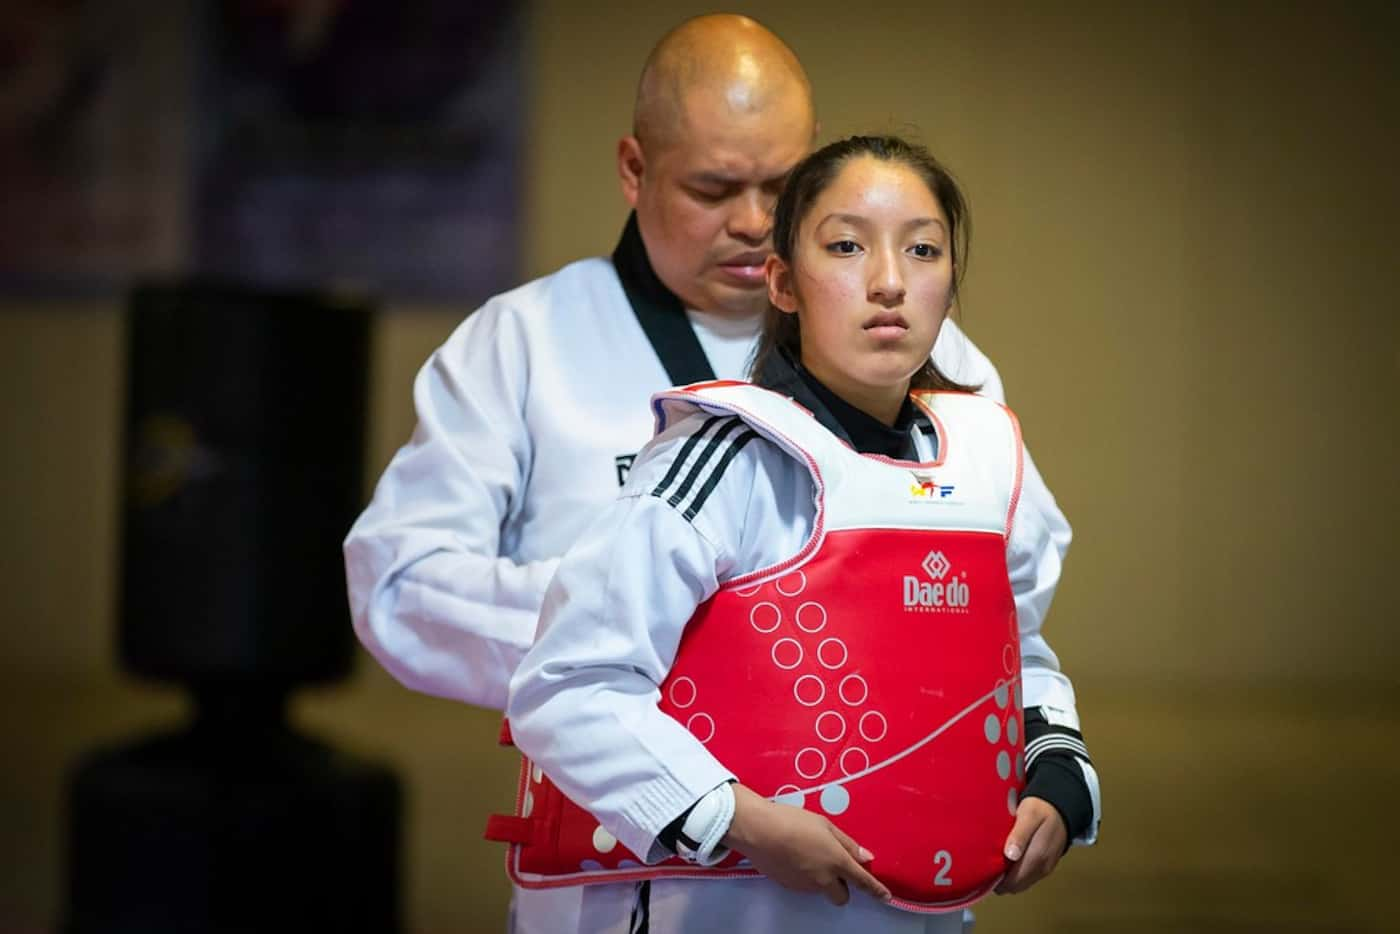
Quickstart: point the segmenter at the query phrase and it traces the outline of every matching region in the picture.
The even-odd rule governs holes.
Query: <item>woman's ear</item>
[[[765,263],[765,273],[770,301],[773,306],[784,313],[796,313],[798,305],[797,298],[793,285],[792,267],[775,254],[770,254]]]

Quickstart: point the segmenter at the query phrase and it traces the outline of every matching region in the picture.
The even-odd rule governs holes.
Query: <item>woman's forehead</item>
[[[935,221],[947,229],[946,215],[923,175],[916,169],[902,162],[863,156],[848,160],[814,201],[807,213],[809,219],[821,220],[830,217],[849,222],[863,221],[868,223],[896,221],[904,225],[916,221]]]

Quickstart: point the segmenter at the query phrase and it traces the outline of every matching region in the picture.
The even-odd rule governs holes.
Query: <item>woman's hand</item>
[[[822,891],[834,905],[845,905],[849,899],[848,883],[853,883],[880,901],[889,901],[890,891],[861,865],[874,857],[824,817],[797,807],[775,803],[740,785],[735,785],[735,817],[722,843],[746,856],[758,871],[786,888],[804,892]]]
[[[1018,805],[1015,823],[1004,845],[1004,855],[1013,863],[995,890],[999,894],[1013,894],[1023,892],[1052,872],[1063,854],[1067,843],[1067,831],[1059,812],[1045,800],[1028,796]]]

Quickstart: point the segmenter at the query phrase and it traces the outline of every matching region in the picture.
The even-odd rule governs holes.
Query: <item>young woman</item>
[[[819,149],[794,170],[775,210],[774,255],[767,270],[772,309],[749,384],[706,384],[657,396],[658,435],[637,459],[621,496],[564,559],[545,599],[537,640],[512,681],[509,716],[515,741],[543,775],[599,821],[592,841],[614,864],[584,860],[586,931],[958,931],[961,906],[989,890],[1020,892],[1048,874],[1071,842],[1093,843],[1098,825],[1098,782],[1078,730],[1073,691],[1039,629],[1060,571],[1058,555],[1036,511],[1018,507],[1022,446],[1013,416],[939,373],[929,354],[957,293],[967,253],[967,206],[950,176],[923,150],[895,138],[855,137]],[[619,842],[648,865],[679,855],[682,868],[657,872],[613,853]],[[527,817],[532,787],[521,787]]]

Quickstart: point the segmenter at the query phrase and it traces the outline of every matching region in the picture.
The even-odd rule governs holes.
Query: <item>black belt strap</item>
[[[638,884],[637,893],[637,899],[634,904],[629,926],[629,934],[649,934],[649,902],[650,880],[644,880]]]

